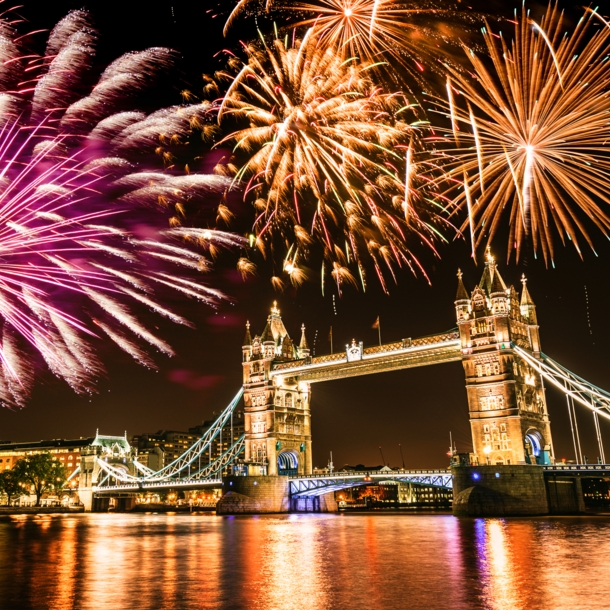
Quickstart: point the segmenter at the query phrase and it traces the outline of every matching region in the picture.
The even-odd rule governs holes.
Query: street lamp
[[[486,445],[483,450],[486,455],[486,460],[488,465],[490,464],[490,460],[489,455],[491,452],[491,447],[488,445]]]

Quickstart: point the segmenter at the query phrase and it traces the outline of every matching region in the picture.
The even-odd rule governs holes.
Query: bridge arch
[[[543,451],[545,444],[544,438],[540,432],[535,428],[529,428],[526,432],[524,439],[525,450],[526,454],[526,461],[527,461],[533,464],[542,463]]]
[[[278,454],[277,459],[278,475],[283,476],[296,476],[298,473],[298,455],[292,451],[283,451]]]

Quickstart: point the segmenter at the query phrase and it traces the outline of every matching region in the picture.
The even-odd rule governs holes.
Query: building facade
[[[57,439],[28,442],[6,442],[0,443],[0,470],[12,469],[18,460],[30,456],[43,453],[50,453],[60,461],[67,469],[68,477],[71,476],[80,464],[82,450],[91,445],[96,437],[82,437],[78,439]]]
[[[308,361],[310,351],[305,336],[305,327],[301,327],[301,339],[298,347],[293,343],[283,323],[275,302],[262,334],[251,337],[249,323],[243,345],[244,423],[246,435],[244,463],[250,475],[292,475],[312,474],[312,464],[310,394],[310,385],[288,375],[271,377],[270,372],[273,364],[298,360]]]
[[[516,355],[511,348],[513,343],[536,354],[540,354],[540,339],[535,306],[527,288],[525,276],[520,297],[513,286],[507,287],[498,270],[495,261],[488,250],[484,271],[478,286],[469,295],[462,279],[462,274],[458,273],[458,289],[455,305],[460,336],[475,459],[481,464],[544,464],[553,459],[552,438],[543,382],[540,375]]]

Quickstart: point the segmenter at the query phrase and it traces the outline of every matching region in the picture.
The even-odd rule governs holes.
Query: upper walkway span
[[[360,341],[357,345],[355,341],[343,351],[328,355],[304,358],[296,361],[274,363],[270,373],[271,377],[285,376],[296,377],[301,381],[312,383],[403,369],[448,362],[457,362],[461,360],[460,337],[457,329],[448,332],[414,339],[403,339],[402,341],[365,348]]]

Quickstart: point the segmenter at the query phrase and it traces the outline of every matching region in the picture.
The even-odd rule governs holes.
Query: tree
[[[0,472],[0,495],[3,493],[7,495],[7,505],[10,505],[11,498],[23,492],[23,489],[20,483],[22,483],[14,470],[5,470]]]
[[[13,469],[16,473],[19,480],[32,488],[36,496],[36,506],[40,506],[40,500],[43,494],[52,491],[56,491],[60,489],[65,485],[67,478],[66,467],[48,452],[21,458],[15,465]]]

